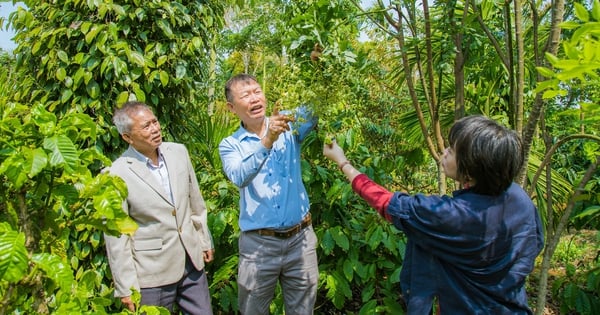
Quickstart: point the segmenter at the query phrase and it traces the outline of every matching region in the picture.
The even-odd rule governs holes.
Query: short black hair
[[[481,115],[471,115],[463,118],[455,122],[449,133],[448,139],[450,146],[455,152],[458,180],[470,178],[476,180],[472,190],[478,193],[488,195],[498,195],[505,191],[515,179],[524,163],[524,154],[521,140],[515,131],[501,125],[493,120]]]
[[[227,81],[225,85],[225,95],[227,102],[232,103],[233,101],[233,96],[231,93],[231,86],[236,83],[240,82],[249,83],[254,83],[254,82],[258,83],[258,80],[253,76],[249,74],[243,73],[242,74],[238,74],[234,76]]]

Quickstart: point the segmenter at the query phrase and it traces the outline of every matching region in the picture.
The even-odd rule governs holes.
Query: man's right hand
[[[121,297],[121,302],[123,305],[125,307],[130,310],[130,311],[135,312],[135,306],[132,299],[131,300],[131,296],[127,296],[125,297]]]

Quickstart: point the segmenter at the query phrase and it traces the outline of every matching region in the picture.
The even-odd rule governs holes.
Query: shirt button
[[[179,227],[179,233],[182,233],[182,227]]]
[[[176,209],[173,209],[172,211],[172,215],[175,216],[176,216]]]

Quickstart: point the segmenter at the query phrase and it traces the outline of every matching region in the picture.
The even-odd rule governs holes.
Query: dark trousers
[[[173,284],[163,286],[154,288],[141,288],[141,305],[152,305],[163,306],[173,313],[175,303],[177,305],[182,314],[199,315],[213,315],[210,299],[210,294],[206,275],[204,270],[197,270],[186,256],[186,263],[184,275],[181,280]]]

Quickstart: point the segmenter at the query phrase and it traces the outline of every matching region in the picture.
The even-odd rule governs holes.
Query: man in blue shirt
[[[241,126],[234,134],[222,140],[219,149],[225,175],[240,189],[240,209],[239,224],[241,231],[239,242],[238,285],[238,299],[240,312],[245,315],[268,314],[277,284],[280,280],[287,315],[295,314],[304,315],[313,313],[319,276],[316,249],[316,237],[311,224],[309,199],[301,177],[301,142],[317,124],[317,120],[307,108],[302,107],[284,115],[275,108],[271,117],[266,116],[267,101],[260,85],[252,75],[240,74],[230,79],[224,86],[228,109],[240,118]]]

